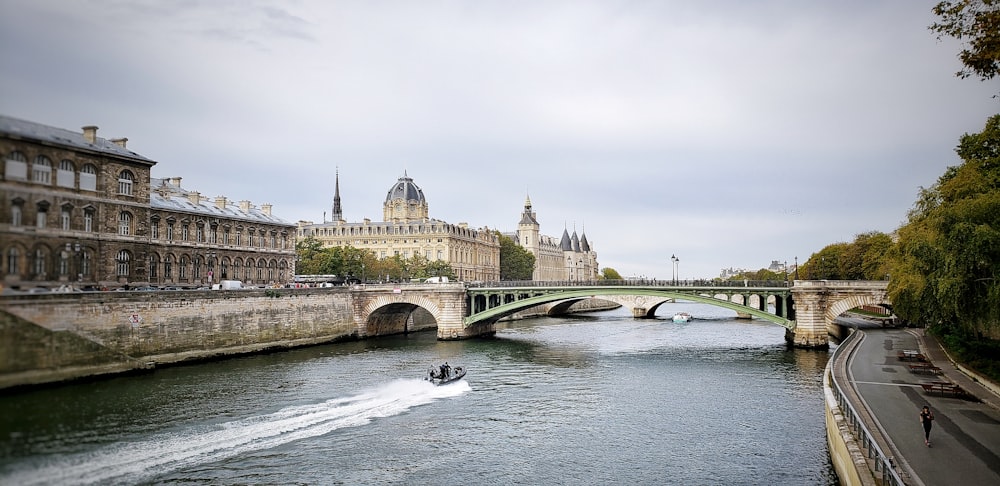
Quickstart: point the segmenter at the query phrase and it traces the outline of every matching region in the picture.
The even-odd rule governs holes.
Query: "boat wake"
[[[466,382],[440,387],[421,380],[399,380],[356,395],[313,404],[293,406],[270,413],[212,425],[197,425],[176,431],[161,433],[140,441],[116,443],[90,452],[45,458],[21,464],[8,471],[0,472],[0,484],[34,485],[39,484],[94,484],[139,483],[174,470],[217,461],[248,452],[268,449],[299,440],[323,435],[344,428],[361,426],[376,418],[398,415],[414,407],[462,394],[471,389]]]

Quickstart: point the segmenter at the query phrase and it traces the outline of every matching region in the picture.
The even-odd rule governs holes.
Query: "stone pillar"
[[[796,325],[794,330],[786,333],[786,339],[796,347],[807,348],[826,348],[829,344],[826,317],[826,310],[827,290],[823,281],[797,281],[792,290],[794,298]]]

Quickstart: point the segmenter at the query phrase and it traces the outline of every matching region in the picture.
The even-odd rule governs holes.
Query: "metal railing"
[[[637,279],[617,280],[602,279],[598,280],[535,281],[504,281],[482,282],[466,282],[467,287],[474,288],[549,287],[594,286],[606,286],[617,287],[621,286],[644,287],[711,287],[740,288],[744,287],[757,288],[765,287],[770,288],[785,288],[793,286],[793,282],[777,280],[767,281],[748,281],[742,280],[738,281],[722,280],[669,280],[647,279]]]
[[[895,462],[892,457],[886,454],[875,440],[874,436],[864,423],[861,416],[842,389],[837,379],[837,375],[833,370],[833,363],[837,362],[841,351],[854,346],[847,346],[853,343],[859,334],[856,330],[848,336],[835,351],[827,371],[831,379],[833,393],[852,432],[866,454],[868,459],[874,467],[873,473],[881,480],[881,485],[906,486],[896,470]]]

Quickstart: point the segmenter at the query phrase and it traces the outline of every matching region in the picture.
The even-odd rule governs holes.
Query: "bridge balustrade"
[[[650,287],[717,287],[721,288],[754,287],[782,287],[787,288],[793,286],[793,281],[770,280],[766,281],[746,280],[735,281],[727,280],[681,280],[629,279],[627,280],[577,280],[555,281],[536,281],[532,280],[522,281],[467,282],[466,286],[470,288],[500,288],[523,287],[564,287],[623,286]]]

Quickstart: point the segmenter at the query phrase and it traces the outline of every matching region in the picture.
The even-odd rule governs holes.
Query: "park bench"
[[[925,356],[917,351],[913,350],[900,350],[897,355],[900,361],[917,361],[922,362],[927,361]]]
[[[928,363],[913,363],[908,365],[910,371],[914,373],[931,374],[941,374],[941,369]]]
[[[928,393],[937,393],[942,396],[965,397],[966,393],[960,386],[947,382],[930,382],[926,383],[920,383],[921,387]]]

